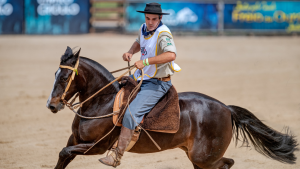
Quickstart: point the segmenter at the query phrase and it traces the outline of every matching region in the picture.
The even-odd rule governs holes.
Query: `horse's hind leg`
[[[218,161],[217,162],[214,166],[213,168],[220,169],[230,169],[234,164],[234,160],[232,159],[227,158],[223,157]]]
[[[194,167],[194,169],[203,169],[197,166],[197,165],[192,162],[192,163]],[[187,152],[186,153],[189,159],[189,156]],[[184,150],[184,149],[183,148],[183,150]]]
[[[210,168],[213,169],[230,169],[234,164],[234,160],[232,159],[222,157],[218,162],[217,160],[217,163],[212,167]],[[197,166],[197,165],[193,163],[194,169],[203,169]]]
[[[192,143],[192,148],[190,148],[187,152],[187,154],[190,160],[194,165],[194,168],[196,169],[200,168],[205,169],[227,169],[231,168],[234,163],[235,162],[231,159],[225,158],[223,156],[230,142],[230,138],[218,137],[217,138],[210,140],[204,138],[200,141],[196,140]]]
[[[197,165],[193,163],[194,169],[203,169],[197,166]]]

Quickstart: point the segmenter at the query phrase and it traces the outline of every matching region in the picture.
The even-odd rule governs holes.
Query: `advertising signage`
[[[198,31],[203,29],[214,30],[216,31],[218,27],[218,13],[216,4],[202,4],[196,3],[174,2],[157,2],[161,4],[161,7],[164,13],[170,13],[170,15],[163,15],[162,22],[169,27],[171,31]],[[128,3],[126,10],[126,15],[127,23],[125,29],[129,32],[138,31],[140,27],[145,21],[145,17],[143,13],[135,12],[139,10],[143,11],[147,3]]]
[[[85,0],[25,0],[25,23],[26,27],[25,29],[25,33],[30,34],[74,34],[89,33],[89,16],[90,18],[89,9],[89,1]]]
[[[300,32],[300,2],[290,1],[267,1],[245,2],[241,2],[239,1],[235,4],[225,4],[224,13],[224,29],[236,29],[259,30],[279,30],[287,32]]]
[[[21,34],[23,30],[23,15],[24,11],[22,10],[24,9],[23,4],[23,0],[0,0],[0,34]]]

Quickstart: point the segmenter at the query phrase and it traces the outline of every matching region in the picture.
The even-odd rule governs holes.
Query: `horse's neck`
[[[84,73],[81,82],[81,89],[79,97],[80,102],[81,102],[87,99],[98,91],[113,80],[114,80],[113,76],[103,67],[99,67],[95,68],[95,65],[89,65],[92,63],[87,62],[84,60],[80,62],[80,67]],[[81,111],[82,115],[95,116],[104,115],[112,112],[113,104],[116,94],[119,90],[119,87],[118,82],[116,82],[106,88],[87,102],[82,105]]]

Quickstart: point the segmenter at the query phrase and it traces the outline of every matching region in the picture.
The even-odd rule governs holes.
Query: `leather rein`
[[[79,57],[78,57],[77,61],[74,67],[74,68],[69,66],[61,65],[58,66],[61,68],[65,68],[73,71],[70,79],[68,82],[67,87],[66,87],[64,92],[61,97],[61,99],[65,105],[77,115],[82,118],[89,119],[96,119],[108,117],[115,115],[115,114],[119,112],[113,112],[109,114],[100,116],[93,117],[89,117],[81,115],[76,111],[74,110],[80,107],[82,107],[83,104],[95,96],[109,86],[120,79],[133,69],[135,68],[134,65],[130,66],[110,72],[111,73],[115,73],[126,69],[130,69],[124,73],[120,76],[105,86],[103,87],[94,94],[85,100],[84,101],[73,104],[74,100],[75,101],[79,94],[77,93],[70,103],[64,99],[69,89],[71,84],[75,77],[75,75],[78,75]]]
[[[98,143],[110,134],[115,128],[121,117],[125,112],[125,108],[121,113],[119,112],[114,112],[106,115],[94,117],[88,117],[80,115],[75,109],[79,107],[82,107],[83,104],[92,98],[106,88],[112,84],[120,79],[133,69],[135,68],[134,65],[126,67],[109,73],[113,73],[121,71],[126,69],[130,69],[124,73],[120,76],[105,86],[103,87],[94,94],[82,102],[80,104],[80,102],[73,104],[73,103],[78,96],[78,92],[69,104],[65,99],[64,99],[67,92],[68,91],[71,84],[74,79],[76,73],[78,76],[78,70],[79,60],[79,56],[78,59],[76,63],[74,68],[73,68],[69,66],[61,65],[58,67],[69,69],[73,71],[71,77],[65,90],[61,98],[64,104],[78,116],[82,118],[89,119],[96,119],[108,117],[112,116],[116,114],[120,113],[116,123],[112,129],[105,135],[96,142],[88,149],[83,153],[85,154],[90,150]],[[142,70],[142,74],[141,79],[139,83],[133,90],[130,94],[129,96],[125,107],[128,107],[130,113],[132,118],[132,115],[129,106],[129,102],[140,87],[143,81],[144,73],[143,68]],[[133,119],[138,125],[148,136],[159,150],[161,150],[160,146],[159,146],[146,130],[137,123],[133,117]]]

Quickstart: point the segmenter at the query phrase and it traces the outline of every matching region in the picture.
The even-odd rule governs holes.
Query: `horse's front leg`
[[[64,150],[63,152],[64,148],[60,153],[59,155],[59,159],[57,164],[56,167],[57,169],[59,165],[60,166],[63,166],[59,168],[64,168],[77,156],[75,155],[68,156],[67,153],[65,156],[64,152],[65,154]],[[68,140],[66,147],[72,146],[77,144],[76,143],[76,142],[73,134],[71,134]]]
[[[64,169],[76,156],[77,155],[96,155],[105,153],[108,149],[108,148],[112,146],[112,145],[116,140],[116,138],[111,142],[108,141],[108,139],[105,139],[101,141],[85,154],[83,153],[85,152],[91,147],[95,144],[93,143],[83,143],[77,144],[77,143],[74,137],[71,135],[68,142],[67,147],[64,147],[59,154],[59,159],[55,169]]]
[[[63,165],[63,169],[64,168],[77,156],[75,155],[70,155],[72,156],[65,158],[67,159],[61,160],[60,161],[60,159],[59,157],[59,162],[62,161]],[[66,147],[72,146],[78,144],[76,140],[74,135],[72,134],[69,138],[68,142]]]
[[[77,155],[83,155],[85,151],[89,149],[93,144],[93,143],[82,144],[78,144],[77,140],[76,139],[73,134],[69,137],[69,139],[67,145],[63,148],[59,154],[59,158],[56,166],[55,169],[64,169],[76,156]],[[97,147],[96,147],[92,149],[86,154],[92,155],[93,154],[100,154],[98,153],[102,151]]]
[[[55,168],[56,169],[63,169],[74,159],[76,155],[84,155],[84,152],[90,148],[95,143],[88,143],[86,144],[80,144],[72,146],[64,147],[60,153],[59,154],[59,159],[57,164]],[[92,148],[87,154],[88,155],[94,155],[99,154],[99,151],[100,150]]]

